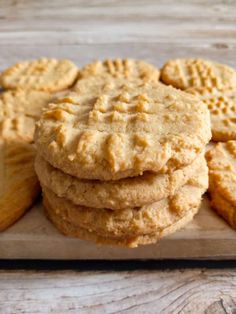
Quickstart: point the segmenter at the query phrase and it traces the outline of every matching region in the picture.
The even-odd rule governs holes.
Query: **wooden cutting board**
[[[236,258],[236,232],[232,229],[210,209],[208,200],[205,198],[202,203],[201,209],[193,221],[182,230],[170,236],[163,239],[158,243],[154,245],[150,245],[132,249],[98,246],[92,243],[73,238],[66,237],[60,234],[46,218],[43,213],[43,208],[40,202],[31,210],[17,223],[6,231],[0,234],[0,258],[5,259],[64,259],[71,260],[75,259],[82,260],[102,260],[100,259],[108,260],[115,259],[119,260],[132,259],[215,259],[227,259]]]

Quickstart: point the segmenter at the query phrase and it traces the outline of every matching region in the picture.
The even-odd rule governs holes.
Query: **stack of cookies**
[[[212,140],[217,142],[206,155],[209,169],[209,192],[211,199],[211,205],[216,211],[220,215],[234,228],[236,228],[236,199],[235,195],[236,169],[236,71],[226,65],[210,61],[198,59],[178,59],[168,61],[164,66],[161,72],[161,79],[165,84],[170,85],[196,95],[206,106],[209,109],[211,118]]]
[[[84,68],[80,73],[80,77],[73,92],[52,102],[44,111],[36,127],[35,140],[37,151],[35,166],[43,191],[43,199],[47,216],[60,231],[67,235],[79,237],[101,243],[133,247],[143,244],[154,243],[163,236],[174,232],[190,221],[197,212],[201,202],[201,198],[208,185],[208,173],[204,155],[205,147],[211,137],[209,112],[202,102],[195,96],[164,85],[158,82],[159,73],[156,68],[143,62],[131,60],[116,60],[95,63]]]
[[[37,128],[36,137],[37,150],[36,168],[43,190],[46,213],[52,221],[63,233],[99,242],[129,246],[151,243],[185,225],[197,212],[202,195],[207,186],[207,170],[204,158],[204,149],[210,138],[209,108],[211,122],[212,140],[218,142],[206,155],[209,170],[211,205],[232,227],[236,228],[236,204],[234,188],[236,180],[236,74],[235,70],[225,65],[201,59],[178,59],[168,61],[160,71],[154,66],[141,60],[121,59],[100,61],[87,65],[80,70],[70,60],[43,59],[21,62],[10,67],[0,74],[0,85],[4,90],[0,95],[0,183],[1,187],[0,204],[0,230],[4,230],[13,223],[29,209],[40,192],[40,187],[34,168],[35,149],[33,144],[35,123],[39,118],[44,107],[51,103],[44,111]]]

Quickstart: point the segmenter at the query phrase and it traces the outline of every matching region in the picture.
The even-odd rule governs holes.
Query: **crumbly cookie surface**
[[[236,140],[236,89],[229,89],[220,91],[215,88],[192,88],[187,91],[199,97],[207,106],[210,111],[211,120],[212,136],[212,140],[217,141],[221,141]]]
[[[42,58],[37,60],[29,61],[24,61],[16,64],[10,67],[3,72],[0,78],[0,85],[7,89],[14,89],[18,88],[27,89],[31,89],[50,92],[54,92],[59,91],[65,89],[73,84],[76,79],[78,74],[78,70],[75,64],[68,60],[62,60]]]
[[[236,141],[230,141],[223,143],[219,143],[213,148],[207,152],[206,157],[209,169],[209,191],[213,208],[215,208],[219,214],[225,218],[228,223],[235,228],[236,228],[236,186]]]
[[[160,73],[158,69],[153,65],[141,60],[127,59],[106,59],[108,60],[101,61],[99,60],[93,63],[87,65],[79,71],[79,78],[85,78],[93,76],[97,76],[118,78],[135,79],[139,79],[143,81],[155,81],[155,82],[159,80]],[[78,82],[79,84],[79,79]]]
[[[35,151],[31,144],[18,141],[2,140],[1,138],[0,143],[0,215],[0,231],[4,230],[16,221],[30,208],[40,192],[40,187],[34,168],[34,161]]]
[[[207,87],[221,89],[236,88],[236,71],[228,66],[214,62],[206,60],[198,59],[175,59],[167,62],[164,66],[161,71],[161,81],[168,85],[171,85],[177,88],[184,90],[193,87]]]
[[[164,229],[156,231],[152,234],[145,234],[145,235],[120,238],[112,238],[104,237],[99,235],[95,232],[81,227],[76,226],[66,220],[61,219],[60,215],[57,214],[55,210],[50,204],[50,203],[44,195],[44,204],[45,212],[47,216],[53,223],[59,231],[65,235],[73,237],[77,237],[85,240],[92,241],[100,245],[105,245],[120,246],[125,247],[134,248],[140,245],[145,245],[155,243],[163,237],[173,233],[177,231],[182,228],[190,222],[198,211],[199,206],[193,207],[181,218],[171,225],[164,228]]]
[[[89,207],[100,208],[107,208],[117,210],[132,207],[138,207],[155,202],[164,198],[174,195],[176,191],[188,181],[188,179],[194,175],[199,167],[203,162],[204,157],[202,155],[195,160],[192,164],[168,174],[163,174],[145,173],[141,176],[112,181],[83,180],[66,174],[51,165],[38,154],[35,163],[35,169],[41,183],[54,192],[57,196],[65,198],[71,201],[75,204]]]
[[[37,125],[35,138],[38,149],[43,157],[51,164],[67,173],[81,178],[107,180],[112,180],[139,175],[148,170],[155,172],[162,170],[176,169],[191,163],[204,148],[211,136],[209,112],[202,102],[196,97],[159,83],[145,83],[138,81],[129,82],[122,79],[111,80],[109,84],[100,79],[87,89],[85,87],[78,93],[73,93],[48,106]]]
[[[167,198],[155,203],[143,206],[139,208],[129,208],[117,211],[112,211],[108,209],[98,209],[85,207],[76,205],[64,198],[58,197],[54,192],[43,186],[43,191],[46,198],[46,207],[48,202],[50,207],[53,209],[58,218],[73,225],[75,227],[87,229],[91,232],[96,232],[98,236],[109,238],[131,238],[148,234],[160,233],[165,229],[174,224],[185,216],[193,208],[199,207],[202,195],[208,187],[208,171],[205,160],[194,175],[185,186],[181,187],[173,197]]]
[[[34,134],[35,126],[36,121],[38,120],[42,112],[42,108],[46,106],[54,97],[50,94],[45,92],[37,91],[32,91],[16,90],[14,91],[7,91],[0,94],[0,137],[6,139],[20,139],[24,140],[28,142],[32,142]]]

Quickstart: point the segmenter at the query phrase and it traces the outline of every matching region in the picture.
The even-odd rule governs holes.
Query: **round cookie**
[[[193,178],[189,179],[186,185],[180,188],[177,193],[173,196],[154,203],[137,208],[129,208],[117,211],[112,211],[108,209],[98,209],[75,205],[66,199],[58,197],[54,192],[43,186],[43,191],[45,200],[45,205],[48,210],[54,212],[58,219],[73,226],[78,229],[82,228],[95,233],[99,236],[106,238],[117,239],[127,239],[145,235],[159,233],[175,224],[192,210],[198,208],[200,204],[202,195],[208,187],[208,170],[204,159]]]
[[[0,143],[0,231],[4,230],[15,222],[30,208],[40,192],[40,187],[34,168],[34,163],[35,151],[31,144],[19,141],[3,140],[1,138]]]
[[[211,203],[214,209],[234,228],[236,228],[236,165],[236,141],[229,141],[224,143],[219,143],[213,147],[210,151],[207,152],[206,157],[209,169],[209,191],[211,198]]]
[[[18,88],[27,89],[31,89],[50,92],[54,92],[59,91],[65,89],[73,84],[76,79],[78,75],[78,69],[75,64],[68,60],[62,60],[42,58],[37,60],[29,61],[24,61],[16,64],[10,67],[3,72],[0,78],[0,85],[6,89],[14,89]]]
[[[79,238],[85,240],[92,241],[100,245],[107,245],[120,246],[125,247],[134,248],[140,245],[146,245],[150,244],[155,243],[163,237],[171,234],[177,231],[182,228],[190,222],[198,211],[198,207],[194,207],[190,209],[183,217],[178,219],[175,223],[161,230],[159,230],[152,234],[148,234],[126,238],[113,238],[103,237],[94,232],[90,230],[75,226],[71,223],[62,219],[50,205],[45,196],[44,198],[45,214],[53,223],[59,231],[66,235]]]
[[[159,70],[153,65],[146,62],[142,60],[126,59],[116,59],[112,60],[108,59],[100,62],[100,60],[93,63],[87,65],[79,71],[79,79],[83,78],[87,78],[93,76],[107,77],[112,78],[139,79],[143,81],[158,81],[160,74]],[[78,79],[78,83],[80,82]]]
[[[83,180],[66,174],[58,169],[53,167],[38,154],[35,163],[35,169],[41,183],[49,189],[53,191],[57,196],[65,198],[71,201],[75,204],[89,207],[100,208],[107,208],[115,210],[131,207],[139,207],[143,205],[152,203],[172,195],[192,177],[203,162],[204,156],[200,156],[190,165],[175,171],[169,174],[157,174],[146,172],[141,176],[112,181]]]
[[[25,141],[32,142],[34,134],[35,127],[35,123],[39,118],[42,112],[42,108],[46,106],[54,97],[50,94],[45,92],[37,91],[32,91],[16,90],[14,91],[10,91],[4,92],[0,94],[0,137],[6,139],[21,139]]]
[[[175,59],[167,62],[163,67],[161,71],[161,81],[168,85],[171,85],[177,88],[184,90],[193,87],[197,88],[200,87],[214,87],[220,89],[225,89],[232,88],[236,87],[236,71],[228,66],[214,62],[206,60],[198,59]]]
[[[73,93],[48,106],[38,123],[36,128],[35,139],[37,147],[43,157],[51,164],[67,173],[81,178],[105,180],[114,180],[126,177],[139,175],[146,171],[160,172],[179,168],[191,163],[204,148],[211,136],[209,111],[199,99],[191,95],[159,83],[150,82],[146,84],[139,81],[128,82],[122,79],[117,79],[105,84],[102,79],[95,84],[83,89],[78,93]]]
[[[193,88],[186,91],[191,93],[199,97],[207,106],[210,111],[211,118],[212,140],[217,141],[221,141],[236,140],[236,89],[229,89],[221,91],[214,88]]]

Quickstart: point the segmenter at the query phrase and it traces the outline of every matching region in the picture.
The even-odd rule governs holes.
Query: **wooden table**
[[[236,67],[236,32],[235,28],[236,14],[236,1],[177,1],[171,0],[153,1],[149,0],[123,1],[119,0],[107,1],[44,0],[38,1],[7,1],[1,0],[0,5],[0,70],[21,59],[45,56],[71,59],[81,65],[94,59],[112,57],[131,57],[142,58],[161,66],[168,58],[196,56],[220,61]],[[140,266],[132,262],[125,262],[121,268],[115,262],[111,264],[89,263],[90,270],[84,270],[88,262],[68,264],[65,268],[72,268],[77,270],[61,270],[53,271],[52,268],[65,267],[60,263],[48,264],[23,262],[1,261],[0,266],[4,269],[0,273],[0,313],[113,313],[117,312],[134,313],[204,313],[234,313],[236,306],[236,273],[233,267],[235,262],[220,264],[189,262],[183,265],[191,268],[183,268],[180,262],[143,263],[139,270]],[[30,266],[39,270],[18,270]],[[210,265],[217,268],[202,268]],[[173,270],[163,270],[170,266]]]

